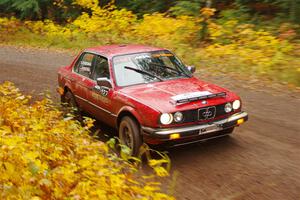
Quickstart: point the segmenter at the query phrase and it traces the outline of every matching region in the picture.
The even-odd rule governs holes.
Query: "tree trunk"
[[[300,23],[300,18],[299,20],[300,14],[300,0],[290,0],[289,3],[289,20],[294,23]]]
[[[214,0],[206,0],[206,6],[204,6],[208,8],[212,7],[212,3],[214,3],[212,1]]]

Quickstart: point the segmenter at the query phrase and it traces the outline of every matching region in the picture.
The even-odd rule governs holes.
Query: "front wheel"
[[[138,156],[139,150],[142,144],[142,138],[140,132],[138,123],[132,118],[128,116],[124,116],[119,126],[119,136],[120,142],[122,145],[126,145],[131,150],[130,154],[133,156]]]

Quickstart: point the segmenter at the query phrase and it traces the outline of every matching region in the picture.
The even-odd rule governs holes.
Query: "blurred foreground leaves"
[[[156,176],[167,176],[168,172],[166,168],[161,169],[162,163],[169,162],[168,160],[150,160],[149,163],[156,173],[148,176],[141,176],[138,165],[119,157],[109,149],[109,145],[101,142],[89,136],[89,127],[92,123],[91,119],[86,119],[86,124],[83,128],[79,122],[69,117],[64,118],[63,114],[56,108],[48,98],[29,104],[30,96],[24,96],[11,82],[6,82],[0,85],[0,195],[0,199],[99,199],[103,200],[108,199],[175,199],[161,192],[160,183],[154,180]]]

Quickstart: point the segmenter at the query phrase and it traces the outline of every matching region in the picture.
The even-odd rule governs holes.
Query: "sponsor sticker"
[[[211,92],[207,91],[198,91],[200,92],[195,92],[182,94],[174,96],[173,96],[170,98],[174,101],[178,101],[188,99],[196,100],[197,99],[200,97],[206,96],[212,94]]]

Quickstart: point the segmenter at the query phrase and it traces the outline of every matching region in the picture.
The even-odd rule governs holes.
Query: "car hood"
[[[120,92],[130,98],[144,104],[161,112],[173,112],[178,111],[189,110],[207,106],[221,104],[238,98],[235,94],[225,89],[210,83],[205,82],[194,77],[190,78],[186,78],[153,83],[130,86],[121,89]],[[218,97],[207,99],[205,99],[205,105],[203,100],[199,100],[180,104],[175,104],[172,97],[178,95],[190,93],[194,93],[195,92],[208,92],[214,94],[222,92],[226,93],[226,97]]]

